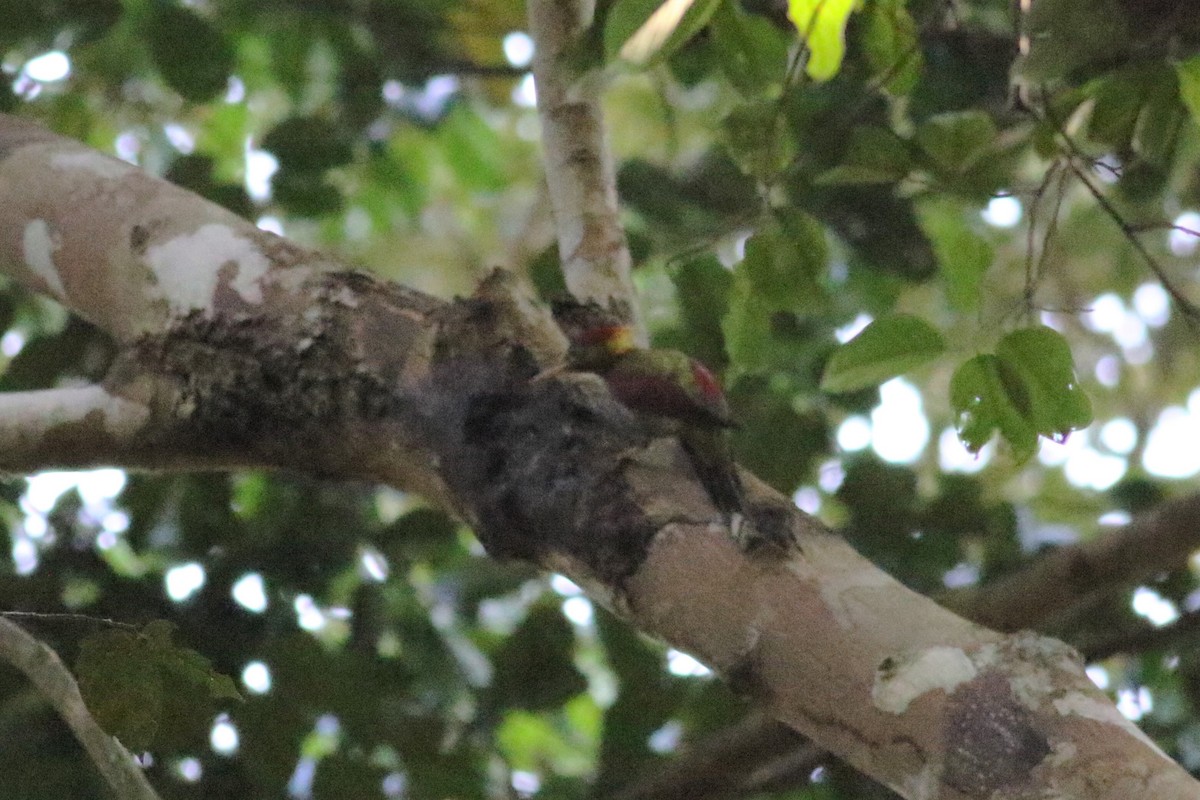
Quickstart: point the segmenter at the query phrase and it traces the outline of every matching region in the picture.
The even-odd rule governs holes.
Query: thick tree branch
[[[1130,524],[1082,544],[1063,547],[1043,555],[1026,567],[992,583],[943,595],[939,601],[974,621],[1001,630],[1037,629],[1100,597],[1122,591],[1155,574],[1180,568],[1200,545],[1200,493],[1168,500],[1134,519]],[[815,765],[830,758],[829,753],[807,741],[796,742],[776,720],[755,713],[700,742],[663,767],[656,766],[614,794],[610,800],[666,800],[675,796],[710,800],[766,790],[771,783],[779,787],[803,785]],[[1116,631],[1106,638],[1075,642],[1087,659],[1105,658],[1117,652],[1135,652],[1176,642],[1200,631],[1200,614],[1189,614],[1167,627]],[[711,767],[721,764],[719,775]]]
[[[50,467],[84,468],[109,459],[128,446],[147,425],[151,415],[147,406],[110,395],[98,386],[0,394],[0,468],[17,473]]]
[[[165,386],[156,391],[152,382],[146,380],[112,390],[100,385],[22,392],[0,393],[0,470],[12,473],[25,473],[48,469],[83,469],[110,464],[133,470],[164,471],[227,470],[287,466],[286,461],[270,460],[264,452],[223,450],[202,442],[177,437],[187,423],[161,395]]]
[[[153,191],[151,178],[112,181],[105,170],[77,173],[71,186],[6,169],[38,158],[51,171],[62,141],[43,133],[39,146],[7,148],[0,118],[0,178],[23,175],[18,209],[0,207],[0,265],[122,333],[129,345],[105,385],[112,394],[167,410],[173,440],[184,453],[208,452],[344,477],[365,477],[417,490],[458,511],[495,557],[523,559],[565,573],[639,628],[699,657],[777,718],[907,797],[960,799],[1049,795],[1115,800],[1132,796],[1195,797],[1196,783],[1152,745],[1089,681],[1075,655],[1061,644],[1029,634],[1004,636],[965,621],[891,579],[785,500],[745,477],[754,518],[770,513],[797,541],[790,551],[747,554],[739,548],[677,440],[644,428],[594,374],[545,374],[562,361],[566,340],[546,311],[523,296],[504,272],[491,275],[471,298],[448,303],[356,273],[284,268],[268,256],[284,247],[238,219],[216,222],[199,240],[186,220],[209,213],[197,198],[170,209],[180,220],[161,219],[149,249],[113,206],[145,219],[145,205],[127,201]],[[87,285],[85,241],[63,227],[61,249],[41,238],[45,209],[58,208],[66,191],[82,220],[99,214],[122,233],[95,232],[93,261],[123,282],[122,292],[97,298],[74,288]],[[152,299],[134,302],[142,317],[133,327],[119,314],[128,293]],[[72,248],[72,265],[61,275],[59,254]],[[177,257],[190,268],[178,275],[168,267]],[[14,246],[32,229],[35,247]]]
[[[1200,546],[1200,493],[1166,501],[1135,518],[1129,525],[1088,541],[1049,552],[1027,567],[982,586],[962,590],[943,596],[942,602],[967,617],[997,630],[1010,631],[1038,627],[1051,617],[1059,616],[1082,604],[1118,589],[1123,589],[1160,571],[1177,568]]]
[[[24,673],[67,724],[119,800],[158,800],[158,796],[131,754],[117,739],[103,731],[88,712],[73,676],[54,651],[13,622],[0,616],[0,658]]]
[[[1169,625],[1157,628],[1143,621],[1114,630],[1107,631],[1102,635],[1094,634],[1081,644],[1081,649],[1090,657],[1099,660],[1121,653],[1137,653],[1172,648],[1178,653],[1185,648],[1194,652],[1195,641],[1200,631],[1200,612],[1188,612]]]
[[[594,0],[528,0],[529,28],[536,47],[533,65],[542,130],[546,175],[558,233],[559,251],[567,287],[575,297],[610,305],[635,324],[641,338],[646,338],[631,279],[631,258],[623,228],[619,220],[615,173],[600,105],[598,75],[581,70],[578,66],[585,54],[581,45],[594,11]]]
[[[49,468],[84,468],[116,461],[133,467],[137,444],[150,426],[151,414],[148,406],[109,394],[100,385],[27,392],[0,393],[0,469],[11,472],[28,472]],[[140,466],[154,468],[153,458]]]
[[[0,116],[0,263],[12,277],[32,289],[57,300],[118,339],[127,342],[148,331],[162,331],[172,319],[213,307],[254,310],[293,292],[311,273],[330,268],[328,260],[248,223],[213,203],[198,203],[194,194],[14,116]]]
[[[789,728],[755,711],[736,723],[695,744],[670,762],[625,785],[619,790],[607,796],[607,800],[715,800],[722,798],[744,796],[748,781],[758,783],[756,773],[766,764],[782,759],[792,759],[801,753],[826,758],[828,754],[805,741]]]

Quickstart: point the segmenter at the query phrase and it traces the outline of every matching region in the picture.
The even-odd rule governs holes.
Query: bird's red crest
[[[691,365],[694,380],[700,392],[706,399],[717,400],[723,397],[723,392],[720,384],[716,377],[703,365],[697,361],[693,360]]]

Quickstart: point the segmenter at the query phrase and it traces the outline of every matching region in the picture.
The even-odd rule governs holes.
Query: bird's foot
[[[728,515],[728,521],[731,534],[741,550],[748,554],[770,553],[781,556],[785,555],[794,549],[798,549],[798,545],[790,525],[790,513],[785,509],[778,508],[772,505],[760,505],[748,510],[748,514],[733,512]]]

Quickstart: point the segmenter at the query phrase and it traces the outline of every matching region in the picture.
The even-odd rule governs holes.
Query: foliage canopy
[[[639,289],[656,343],[684,350],[723,372],[737,419],[736,449],[743,464],[841,531],[865,554],[920,592],[988,581],[1030,562],[1044,546],[1096,536],[1107,523],[1180,492],[1200,468],[1192,445],[1200,432],[1194,279],[1200,181],[1200,14],[1180,0],[1038,0],[1019,21],[1002,0],[790,0],[609,0],[574,57],[602,74]],[[134,629],[46,618],[34,628],[73,663],[96,712],[129,746],[152,753],[151,773],[164,797],[495,797],[507,787],[548,799],[605,795],[746,711],[728,689],[623,627],[564,581],[484,558],[468,531],[411,496],[295,476],[254,474],[120,477],[110,492],[53,477],[3,482],[0,504],[14,555],[0,563],[0,608],[118,620]],[[500,261],[524,270],[545,299],[563,291],[556,251],[548,234],[521,5],[503,0],[213,0],[209,2],[0,0],[0,106],[136,163],[243,215],[399,281],[442,294],[467,291],[484,268]],[[1143,641],[1151,620],[1197,607],[1198,575],[1185,563],[1134,592],[1105,597],[1050,632],[1113,655],[1097,666],[1164,750],[1200,772],[1199,663],[1182,638],[1105,650],[1097,642]],[[103,376],[114,349],[96,330],[14,286],[0,291],[0,387],[11,392]],[[16,672],[0,667],[0,796],[19,798],[91,796],[100,791],[67,733]],[[795,798],[859,797],[856,777],[837,769],[787,785]],[[186,591],[171,581],[200,575]]]

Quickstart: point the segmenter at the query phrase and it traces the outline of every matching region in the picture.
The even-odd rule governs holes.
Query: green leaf
[[[828,262],[828,249],[823,228],[815,219],[800,211],[788,210],[777,213],[769,224],[747,241],[744,258],[735,270],[735,278],[739,276],[747,280],[752,293],[763,299],[771,309],[781,311],[800,311],[808,309],[821,292],[818,281]]]
[[[1149,163],[1164,170],[1170,166],[1178,135],[1188,113],[1180,99],[1177,81],[1174,74],[1168,70],[1163,70],[1161,79],[1152,86],[1139,112],[1130,143],[1134,151]]]
[[[645,66],[662,60],[691,39],[709,20],[721,0],[617,0],[605,20],[604,49],[607,60],[611,61],[617,58],[638,66]]]
[[[950,306],[956,311],[969,313],[979,310],[984,275],[994,259],[994,251],[986,239],[972,230],[964,218],[963,209],[956,204],[946,200],[930,199],[920,204],[918,208],[920,225],[932,243],[944,284],[946,296]]]
[[[164,175],[166,179],[177,185],[184,187],[245,217],[249,218],[253,210],[253,205],[244,189],[240,185],[219,183],[214,178],[214,159],[208,155],[190,154],[175,159]]]
[[[1010,444],[1017,462],[1026,461],[1036,450],[1037,434],[1018,405],[1024,402],[1009,376],[1007,381],[1002,361],[994,355],[986,354],[974,357],[963,364],[956,370],[951,380],[950,392],[952,405],[956,415],[959,438],[970,452],[977,454],[997,430]]]
[[[915,22],[905,6],[905,0],[876,0],[868,5],[863,26],[862,43],[864,53],[873,73],[893,95],[907,95],[913,90],[920,76],[923,66],[923,58]]]
[[[996,140],[997,134],[995,124],[989,115],[981,110],[943,114],[930,118],[917,129],[916,141],[941,171],[950,174],[960,174],[974,166],[980,158],[989,152]]]
[[[75,666],[81,694],[91,714],[105,731],[121,740],[131,751],[140,752],[149,748],[158,733],[163,705],[163,683],[161,674],[145,641],[140,635],[124,630],[105,630],[83,639]]]
[[[790,39],[764,18],[747,14],[739,3],[724,2],[719,4],[710,22],[710,40],[722,71],[739,91],[752,97],[771,90],[782,83],[785,77]]]
[[[797,316],[818,316],[828,311],[829,299],[823,281],[828,261],[828,247],[823,226],[805,213],[793,209],[776,212],[757,234],[747,241],[744,259],[735,267],[728,311],[721,323],[731,364],[738,371],[752,371],[772,365],[794,365],[796,344],[779,334],[794,324]]]
[[[1028,409],[1026,416],[1037,433],[1061,443],[1070,432],[1089,426],[1092,420],[1092,410],[1090,400],[1078,382],[1068,344],[1060,334],[1047,327],[1039,326],[1012,332],[1005,336],[997,346],[997,355],[1006,367],[1018,376],[1028,398]]]
[[[464,103],[455,105],[442,121],[438,129],[439,137],[449,166],[453,169],[459,185],[472,189],[497,192],[505,188],[510,180],[506,170],[508,162],[502,149],[502,144],[493,125],[484,120],[472,107]]]
[[[722,321],[721,328],[731,363],[743,371],[753,371],[766,365],[769,360],[772,341],[771,317],[773,312],[764,296],[755,292],[743,273],[735,276],[728,311]]]
[[[979,355],[961,366],[951,380],[951,400],[958,418],[959,437],[970,451],[977,452],[997,429],[1010,444],[1019,463],[1033,455],[1039,434],[1061,443],[1070,432],[1089,425],[1093,417],[1090,401],[1078,383],[1067,343],[1058,333],[1046,327],[1039,326],[1011,332],[998,343],[996,355]]]
[[[125,630],[104,630],[82,641],[76,667],[81,693],[90,711],[104,730],[117,737],[132,750],[138,753],[186,728],[195,728],[209,718],[213,701],[224,699],[242,700],[231,678],[214,671],[208,659],[191,649],[178,647],[171,642],[175,625],[169,621],[158,620],[148,623],[138,634]]]
[[[1156,83],[1162,80],[1164,73],[1169,77],[1171,73],[1165,65],[1137,63],[1114,71],[1090,83],[1086,89],[1094,102],[1087,123],[1087,135],[1119,152],[1128,149],[1141,110]]]
[[[748,102],[735,107],[722,122],[723,141],[730,156],[744,173],[765,181],[783,170],[792,158],[789,138],[776,101],[761,100],[756,102]]]
[[[1052,2],[1032,3],[1028,18],[1031,49],[1029,53],[1018,61],[1015,73],[1033,84],[1050,83],[1076,72],[1083,72],[1096,65],[1122,63],[1138,40],[1131,32],[1130,19],[1125,10],[1126,5],[1118,0],[1056,0]]]
[[[352,156],[350,144],[343,130],[332,122],[316,117],[291,117],[274,126],[262,139],[262,148],[276,155],[281,170],[294,170],[309,173],[317,173],[348,163]]]
[[[932,360],[945,351],[945,344],[941,334],[920,318],[899,314],[875,320],[854,338],[836,350],[826,366],[819,388],[828,393],[843,393],[874,386]]]
[[[676,264],[669,272],[675,288],[680,310],[680,317],[689,338],[688,352],[714,368],[723,367],[727,360],[720,323],[729,308],[733,275],[712,254],[704,254]]]
[[[222,33],[205,19],[189,9],[174,7],[162,7],[152,16],[146,33],[153,62],[165,81],[184,98],[197,102],[210,100],[225,90],[234,62],[233,49]]]
[[[287,169],[280,169],[271,178],[273,200],[297,216],[315,217],[338,212],[344,205],[344,200],[338,188],[327,181],[318,173]]]
[[[831,79],[839,71],[845,52],[845,31],[849,15],[860,7],[862,0],[788,0],[788,17],[793,23],[810,50],[810,56],[806,65],[806,73],[817,82]]]
[[[814,182],[819,185],[892,183],[905,178],[912,166],[912,158],[906,142],[900,139],[893,131],[880,127],[860,127],[855,129],[842,164],[818,176]]]
[[[815,461],[828,454],[830,445],[829,421],[823,412],[811,409],[797,409],[795,401],[796,393],[787,387],[772,387],[770,379],[753,377],[740,379],[730,388],[729,400],[740,426],[732,435],[738,461],[775,488],[790,495],[811,473]]]
[[[1180,98],[1186,107],[1192,119],[1196,124],[1200,125],[1200,54],[1175,64],[1176,73],[1178,77]]]
[[[587,681],[574,664],[575,633],[557,604],[542,604],[534,607],[521,625],[506,639],[493,659],[494,673],[488,699],[494,708],[519,708],[532,711],[556,709],[569,699],[587,688]]]
[[[399,563],[410,561],[423,561],[443,567],[449,565],[459,553],[459,544],[457,536],[458,524],[443,512],[432,508],[417,508],[399,517],[379,534],[378,544],[390,560]]]
[[[647,743],[651,735],[678,711],[684,696],[684,681],[665,672],[661,649],[641,636],[625,622],[615,618],[611,613],[597,609],[596,630],[607,662],[617,678],[620,691],[615,701],[604,711],[602,741],[595,769],[595,779],[591,786],[593,796],[599,796],[623,782],[654,756]]]

